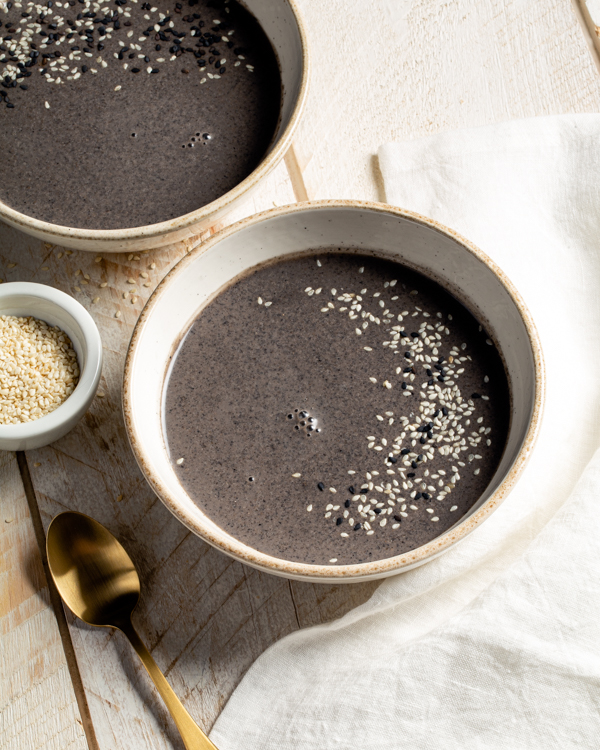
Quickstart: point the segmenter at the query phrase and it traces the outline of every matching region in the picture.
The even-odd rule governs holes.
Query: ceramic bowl
[[[448,550],[488,518],[512,489],[531,451],[540,425],[544,388],[543,361],[537,333],[522,299],[500,269],[480,250],[452,231],[429,219],[385,205],[344,201],[297,204],[257,215],[225,229],[182,260],[162,281],[143,311],[133,335],[127,357],[124,384],[124,413],[130,441],[138,462],[149,483],[171,512],[197,535],[238,560],[262,570],[292,578],[326,582],[356,581],[387,576],[417,566]],[[161,408],[165,375],[176,346],[201,308],[236,276],[259,263],[310,249],[328,247],[355,249],[398,261],[436,280],[462,301],[485,326],[503,355],[510,385],[512,410],[506,450],[491,484],[470,512],[449,530],[423,546],[395,557],[357,565],[335,566],[303,564],[267,556],[233,538],[208,518],[185,492],[171,466],[163,434]]]
[[[70,338],[77,355],[80,371],[80,379],[73,393],[57,408],[49,414],[31,422],[11,425],[0,425],[0,449],[13,451],[39,448],[57,440],[73,428],[87,410],[96,392],[101,374],[102,362],[102,344],[99,332],[93,319],[81,304],[67,294],[48,286],[34,283],[17,282],[0,285],[0,315],[9,315],[21,317],[32,316],[62,329]]]
[[[30,217],[16,211],[0,201],[0,220],[14,227],[49,243],[86,251],[103,253],[137,251],[153,249],[193,237],[212,227],[251,195],[257,186],[280,162],[289,148],[305,104],[309,74],[309,64],[306,34],[295,0],[244,0],[243,4],[261,24],[278,57],[282,83],[282,103],[280,119],[270,149],[255,170],[233,189],[209,204],[178,218],[142,227],[111,230],[95,230],[64,227]]]

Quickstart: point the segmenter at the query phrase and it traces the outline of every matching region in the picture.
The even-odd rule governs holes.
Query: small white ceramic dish
[[[162,501],[187,527],[214,546],[249,565],[287,577],[325,582],[355,581],[387,576],[423,563],[449,549],[484,521],[512,489],[531,451],[540,425],[544,388],[543,361],[538,337],[528,312],[519,295],[502,271],[480,250],[450,230],[429,219],[382,204],[343,201],[310,203],[285,207],[251,217],[220,232],[183,259],[160,284],[143,311],[132,338],[126,364],[123,395],[124,413],[130,442],[143,473]],[[164,437],[161,411],[164,381],[169,362],[181,337],[203,306],[236,276],[261,262],[321,247],[347,248],[399,261],[440,282],[472,311],[492,336],[503,356],[510,385],[512,406],[509,434],[504,455],[490,486],[467,515],[452,528],[424,546],[395,557],[362,564],[339,566],[316,566],[273,558],[245,545],[222,530],[201,511],[184,490],[170,464]]]
[[[0,449],[13,451],[39,448],[57,440],[71,430],[87,410],[97,390],[102,368],[102,343],[96,324],[82,305],[70,296],[49,286],[33,283],[15,282],[0,285],[0,315],[8,315],[21,317],[32,316],[62,329],[70,338],[77,355],[80,371],[80,379],[74,391],[59,407],[49,414],[31,422],[13,425],[0,425]]]
[[[70,228],[39,220],[16,211],[0,201],[0,220],[31,235],[50,243],[81,250],[106,253],[136,251],[153,249],[190,238],[213,226],[232,210],[249,197],[261,180],[277,166],[289,148],[305,104],[309,77],[309,61],[306,34],[295,0],[243,0],[243,4],[261,24],[277,55],[282,81],[282,99],[280,119],[270,149],[257,167],[248,177],[227,193],[211,203],[195,211],[175,219],[142,227],[111,230]]]

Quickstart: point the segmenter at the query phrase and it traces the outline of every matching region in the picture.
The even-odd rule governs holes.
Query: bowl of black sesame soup
[[[35,283],[15,282],[0,285],[0,450],[29,450],[47,445],[62,437],[74,427],[87,410],[97,391],[102,365],[102,344],[96,324],[82,305],[70,296],[52,287]]]
[[[150,298],[133,333],[126,363],[123,402],[126,426],[134,454],[149,483],[171,512],[200,537],[238,560],[274,574],[311,581],[346,582],[384,577],[418,566],[452,548],[488,518],[514,486],[532,450],[540,425],[544,394],[543,358],[535,326],[518,292],[501,270],[475,245],[432,220],[387,205],[349,201],[323,201],[284,207],[250,217],[220,232],[174,267]]]
[[[308,78],[308,55],[304,28],[294,0],[104,0],[11,0],[0,4],[0,220],[50,243],[97,252],[141,251],[193,238],[218,222],[251,194],[283,157],[289,147],[305,103]]]

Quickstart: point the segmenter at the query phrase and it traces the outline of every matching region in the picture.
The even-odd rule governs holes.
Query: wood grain
[[[367,599],[375,585],[319,586],[286,581],[246,568],[205,545],[175,521],[150,491],[135,464],[126,439],[119,405],[123,360],[133,325],[155,284],[195,243],[182,244],[138,256],[125,255],[100,258],[44,245],[0,225],[0,278],[7,280],[37,280],[70,292],[88,308],[100,326],[106,357],[100,392],[79,427],[53,446],[27,454],[43,523],[67,507],[91,514],[117,534],[136,561],[144,584],[142,600],[134,619],[153,654],[194,717],[208,729],[247,668],[271,644],[291,631],[337,617]],[[418,137],[445,129],[477,125],[513,118],[567,112],[599,111],[600,103],[599,77],[588,39],[571,5],[563,0],[328,0],[297,0],[306,20],[312,52],[313,72],[307,111],[293,149],[250,202],[227,221],[270,207],[312,198],[385,199],[375,153],[382,142]],[[69,616],[70,631],[95,729],[101,750],[181,747],[181,743],[144,671],[121,634],[87,627]],[[7,628],[15,648],[35,656],[37,645],[11,627]],[[19,744],[19,748],[55,747],[32,733]]]
[[[598,73],[581,26],[569,0],[331,0],[327,3],[297,0],[308,29],[313,71],[307,109],[294,144],[309,198],[385,199],[376,159],[377,147],[386,142],[417,138],[440,131],[487,124],[503,120],[551,114],[600,111],[600,90]]]
[[[591,48],[596,63],[596,67],[600,70],[600,0],[573,0],[574,11],[579,17],[582,24],[588,33],[588,43]]]
[[[0,746],[4,750],[83,750],[87,745],[82,723],[49,593],[17,463],[14,454],[0,452]]]

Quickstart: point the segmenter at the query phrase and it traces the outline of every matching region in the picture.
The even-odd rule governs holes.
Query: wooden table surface
[[[163,275],[199,240],[135,256],[125,254],[101,257],[48,245],[0,224],[0,279],[34,281],[53,285],[74,296],[90,311],[99,326],[104,344],[105,364],[99,392],[88,413],[69,435],[48,447],[25,454],[0,453],[0,749],[15,750],[183,748],[176,731],[137,657],[119,632],[89,628],[65,612],[49,584],[43,550],[45,529],[56,512],[77,509],[100,520],[122,540],[140,570],[144,596],[133,618],[158,663],[192,715],[207,731],[251,663],[271,644],[294,630],[337,618],[370,596],[376,583],[336,586],[292,582],[251,570],[207,546],[174,519],[147,486],[134,461],[123,426],[120,391],[124,358],[132,329],[147,298]],[[600,111],[598,36],[600,2],[589,0],[587,8],[572,0],[297,0],[306,22],[312,54],[312,80],[307,109],[291,151],[250,202],[227,219],[227,224],[263,209],[307,199],[346,198],[385,200],[376,154],[378,145],[451,129],[537,115]],[[135,301],[126,279],[136,279]]]

